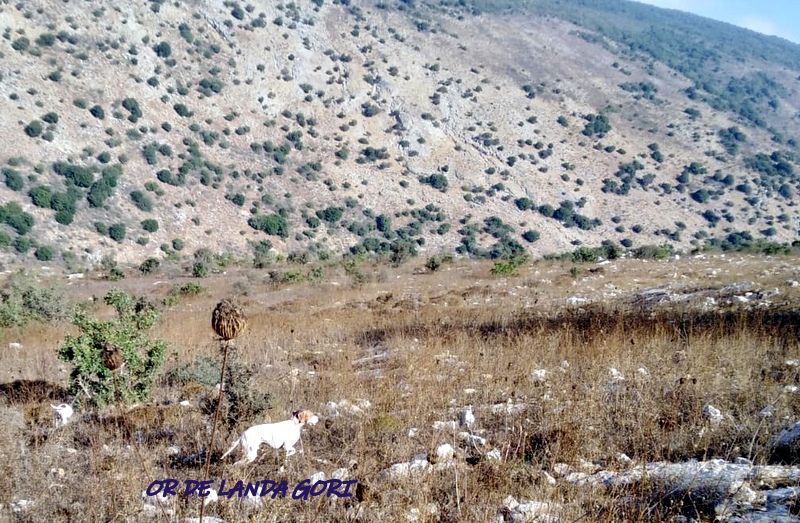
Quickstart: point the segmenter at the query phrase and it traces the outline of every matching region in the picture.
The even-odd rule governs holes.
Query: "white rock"
[[[547,472],[545,471],[541,471],[541,474],[547,484],[551,486],[555,486],[557,482],[555,478]]]
[[[180,448],[176,446],[170,446],[166,448],[166,453],[169,455],[176,455],[180,453]]]
[[[617,462],[623,465],[629,465],[633,463],[633,461],[630,457],[623,453],[618,453],[616,456]]]
[[[452,460],[455,454],[455,450],[449,443],[445,443],[440,445],[436,449],[436,454],[439,461],[448,461]]]
[[[800,360],[796,359],[789,359],[784,362],[784,364],[788,367],[796,367],[800,366]]]
[[[409,429],[408,434],[407,434],[409,438],[414,438],[417,434],[418,433],[418,429],[414,427],[413,427]]]
[[[531,372],[531,380],[535,383],[541,383],[546,382],[548,373],[546,369],[536,369]]]
[[[712,425],[717,425],[723,421],[723,416],[720,410],[709,404],[708,404],[703,407],[702,413],[703,417],[707,419]]]
[[[382,477],[390,479],[398,479],[406,477],[413,473],[421,472],[428,468],[430,464],[427,459],[427,454],[421,453],[414,456],[414,458],[408,462],[397,463],[381,472]]]
[[[23,346],[21,343],[17,342],[12,342],[8,344],[8,348],[14,350],[19,350],[23,348]]]
[[[559,520],[553,513],[560,510],[560,506],[554,503],[549,502],[529,501],[518,502],[515,498],[509,496],[504,500],[503,505],[508,513],[508,519],[503,519],[502,516],[496,521],[509,521],[513,523],[522,522],[550,523],[554,523]]]
[[[319,471],[311,476],[309,479],[312,485],[317,482],[326,480],[326,476],[323,471]]]
[[[624,375],[617,369],[612,367],[608,369],[609,378],[609,382],[615,383],[620,381],[624,381],[625,379]]]
[[[460,413],[459,420],[461,427],[464,427],[470,430],[472,429],[476,420],[474,414],[472,410],[472,405],[468,406]]]
[[[455,431],[458,425],[456,421],[434,421],[431,427],[435,430],[440,430]]]
[[[344,468],[339,468],[334,471],[331,476],[333,480],[334,479],[341,480],[347,477],[348,473],[348,469]]]
[[[567,464],[563,463],[557,463],[553,465],[553,472],[556,477],[564,477],[572,473],[576,470],[571,466]]]
[[[476,389],[472,388],[465,388],[462,392],[466,395],[471,395],[476,393],[477,391]]]
[[[467,432],[460,432],[458,435],[459,438],[472,445],[478,445],[482,446],[486,444],[486,439],[476,435],[471,434]]]
[[[31,500],[20,499],[18,500],[13,500],[10,505],[13,512],[16,513],[21,513],[34,506],[35,502]]]
[[[184,400],[180,402],[179,405],[185,407],[190,407],[192,406],[191,402],[187,400]]]
[[[500,450],[496,448],[495,448],[486,453],[486,458],[489,460],[494,460],[498,461],[502,459],[502,455]]]
[[[774,414],[774,408],[772,405],[768,405],[759,412],[759,416],[763,418],[769,418],[773,416]]]
[[[792,394],[797,393],[799,389],[800,390],[797,386],[793,385],[786,385],[783,390],[787,393]]]
[[[502,413],[512,415],[518,414],[524,411],[527,406],[523,403],[513,403],[510,398],[506,403],[500,403],[492,405],[491,412],[496,414],[500,414]]]

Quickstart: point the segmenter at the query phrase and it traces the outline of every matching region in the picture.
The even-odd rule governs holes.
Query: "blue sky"
[[[800,44],[800,0],[637,0],[643,3],[689,12],[733,24],[762,33],[781,37]]]

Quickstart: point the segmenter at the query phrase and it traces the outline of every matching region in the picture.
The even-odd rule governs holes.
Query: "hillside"
[[[709,244],[731,248],[758,241],[797,242],[800,223],[797,206],[800,46],[690,15],[629,2],[574,0],[452,2],[305,0],[282,4],[207,1],[51,2],[38,0],[1,6],[0,131],[6,138],[0,148],[0,264],[5,268],[40,262],[78,271],[112,259],[137,265],[149,257],[189,263],[214,257],[243,257],[264,264],[277,255],[312,258],[350,252],[389,254],[398,262],[409,256],[444,252],[495,258],[526,252],[539,256],[607,242],[626,248],[665,243],[682,250]]]

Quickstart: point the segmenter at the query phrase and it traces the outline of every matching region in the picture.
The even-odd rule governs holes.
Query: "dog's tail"
[[[240,437],[235,440],[235,441],[231,447],[220,457],[220,461],[226,457],[240,445],[242,438]]]

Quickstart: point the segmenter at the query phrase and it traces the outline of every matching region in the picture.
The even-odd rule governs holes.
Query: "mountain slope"
[[[245,255],[252,250],[315,255],[353,251],[391,252],[399,259],[411,253],[450,251],[496,257],[526,250],[541,255],[608,240],[630,246],[667,242],[684,247],[716,237],[798,240],[796,151],[797,46],[754,34],[727,33],[700,18],[624,2],[547,1],[514,7],[439,3],[302,1],[265,7],[217,1],[150,2],[146,7],[113,2],[50,5],[43,1],[1,7],[3,27],[0,131],[7,137],[0,149],[3,166],[0,260],[8,267],[32,259],[66,261],[72,268],[98,263],[105,254],[135,264],[148,257],[178,258],[200,249]],[[710,44],[689,43],[710,24],[722,34]],[[674,49],[663,43],[684,24],[691,37]],[[710,56],[681,60],[680,53],[708,45]],[[651,15],[650,29],[638,29],[631,19]],[[732,37],[751,45],[726,51]]]

